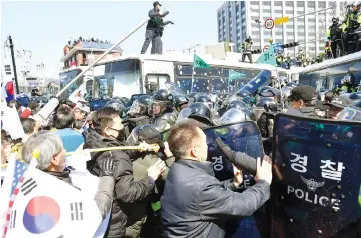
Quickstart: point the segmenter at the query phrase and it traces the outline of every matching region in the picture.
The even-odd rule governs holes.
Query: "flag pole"
[[[279,77],[277,63],[275,67],[276,69],[276,75],[279,86],[280,94],[280,99],[282,107],[282,112],[284,108],[284,104],[282,91],[281,84],[279,80]]]
[[[191,93],[193,93],[194,78],[194,68],[192,64],[192,73],[191,86]]]

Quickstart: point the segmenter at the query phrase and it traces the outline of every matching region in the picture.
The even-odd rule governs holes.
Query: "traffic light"
[[[251,54],[260,54],[262,52],[259,48],[258,50],[255,50],[251,51]]]
[[[295,47],[299,45],[299,42],[295,42],[291,43],[288,43],[280,46],[283,48],[290,48]]]

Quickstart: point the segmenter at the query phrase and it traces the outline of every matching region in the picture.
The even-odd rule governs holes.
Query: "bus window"
[[[94,80],[94,89],[95,89],[94,93],[94,97],[99,98],[109,98],[113,97],[113,89],[114,81],[113,83],[114,78],[107,78],[103,76],[99,77],[95,77]]]
[[[341,80],[343,79],[345,75],[343,74],[339,75],[333,75],[327,76],[328,85],[328,89],[330,89],[330,90],[335,88],[341,84]]]
[[[178,87],[182,89],[182,91],[186,93],[186,94],[190,94],[191,92],[191,83],[192,79],[190,78],[179,77],[175,79],[175,83],[179,86]]]
[[[105,65],[105,78],[114,78],[113,85],[113,93],[112,97],[117,96],[130,98],[134,94],[138,94],[142,92],[140,80],[141,80],[140,71],[140,61],[136,59],[129,59],[125,60],[107,63]]]
[[[210,90],[208,80],[207,78],[196,78],[194,79],[193,88],[193,92],[209,92]]]
[[[166,88],[165,83],[170,81],[170,76],[168,75],[149,74],[148,74],[145,78],[145,83],[146,93],[151,93],[156,91],[160,89],[164,89]]]
[[[60,90],[64,88],[68,83],[81,73],[81,71],[80,69],[77,69],[61,73],[59,74],[60,86]],[[70,95],[83,83],[83,77],[81,77],[78,81],[72,84],[61,96],[61,98],[69,98]]]
[[[210,81],[209,85],[211,93],[212,92],[220,93],[224,93],[228,92],[228,79],[226,78],[211,78]]]

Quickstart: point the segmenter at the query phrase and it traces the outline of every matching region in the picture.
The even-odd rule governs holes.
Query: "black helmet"
[[[156,91],[153,96],[151,102],[149,110],[149,114],[157,116],[162,115],[162,113],[172,106],[174,101],[174,97],[173,96],[168,90],[161,89],[157,91]]]
[[[347,82],[351,84],[355,84],[356,82],[355,76],[353,74],[347,73],[349,74],[346,74],[342,80],[345,82]]]
[[[242,110],[242,109],[247,108],[247,107],[246,103],[241,100],[233,100],[235,101],[230,102],[227,107],[227,111],[231,109],[232,108],[234,108]]]
[[[266,104],[267,108],[270,105],[277,105],[277,103],[275,99],[270,97],[263,97],[263,99],[262,97],[256,105],[256,107],[260,108],[264,108]]]
[[[135,127],[130,134],[127,139],[127,144],[130,145],[134,145],[138,144],[142,142],[145,142],[149,144],[157,144],[161,143],[161,134],[156,128],[154,125],[146,124],[144,125]]]
[[[338,23],[339,22],[339,18],[335,17],[333,17],[332,20],[333,23]]]
[[[133,103],[128,112],[128,115],[133,116],[138,116],[147,115],[148,113],[149,106],[151,102],[151,96],[149,95],[143,95],[133,102]]]
[[[190,99],[188,100],[192,103],[196,102],[198,98],[202,95],[202,93],[196,92],[192,93],[191,93],[188,98]]]
[[[236,95],[240,97],[244,97],[242,98],[246,97],[249,97],[253,95],[248,91],[246,90],[241,90],[239,91],[238,91]]]
[[[197,102],[198,102],[202,103],[209,107],[210,110],[212,110],[214,106],[213,102],[212,102],[211,98],[206,95],[201,95],[201,97],[200,95],[196,101]]]
[[[262,97],[276,97],[274,96],[280,97],[280,94],[281,96],[280,90],[277,89],[272,87],[267,87],[266,89],[262,90],[263,91],[258,94]]]
[[[189,112],[188,118],[190,118],[198,121],[202,123],[204,123],[208,125],[212,125],[212,123],[210,119],[211,117],[211,111],[205,104],[198,102],[197,102],[190,105],[186,108],[182,110],[182,111],[188,108]]]
[[[180,107],[184,105],[189,103],[189,101],[187,97],[182,95],[175,95],[174,98],[174,104],[176,107]]]
[[[108,101],[105,106],[106,107],[111,107],[120,112],[118,113],[122,116],[125,109],[125,106],[123,105],[124,104],[118,101]]]

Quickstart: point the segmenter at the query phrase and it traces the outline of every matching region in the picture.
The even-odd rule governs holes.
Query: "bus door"
[[[144,85],[146,90],[146,93],[153,93],[160,89],[166,89],[166,83],[169,82],[170,82],[170,76],[167,74],[147,74],[145,77],[145,81]]]

